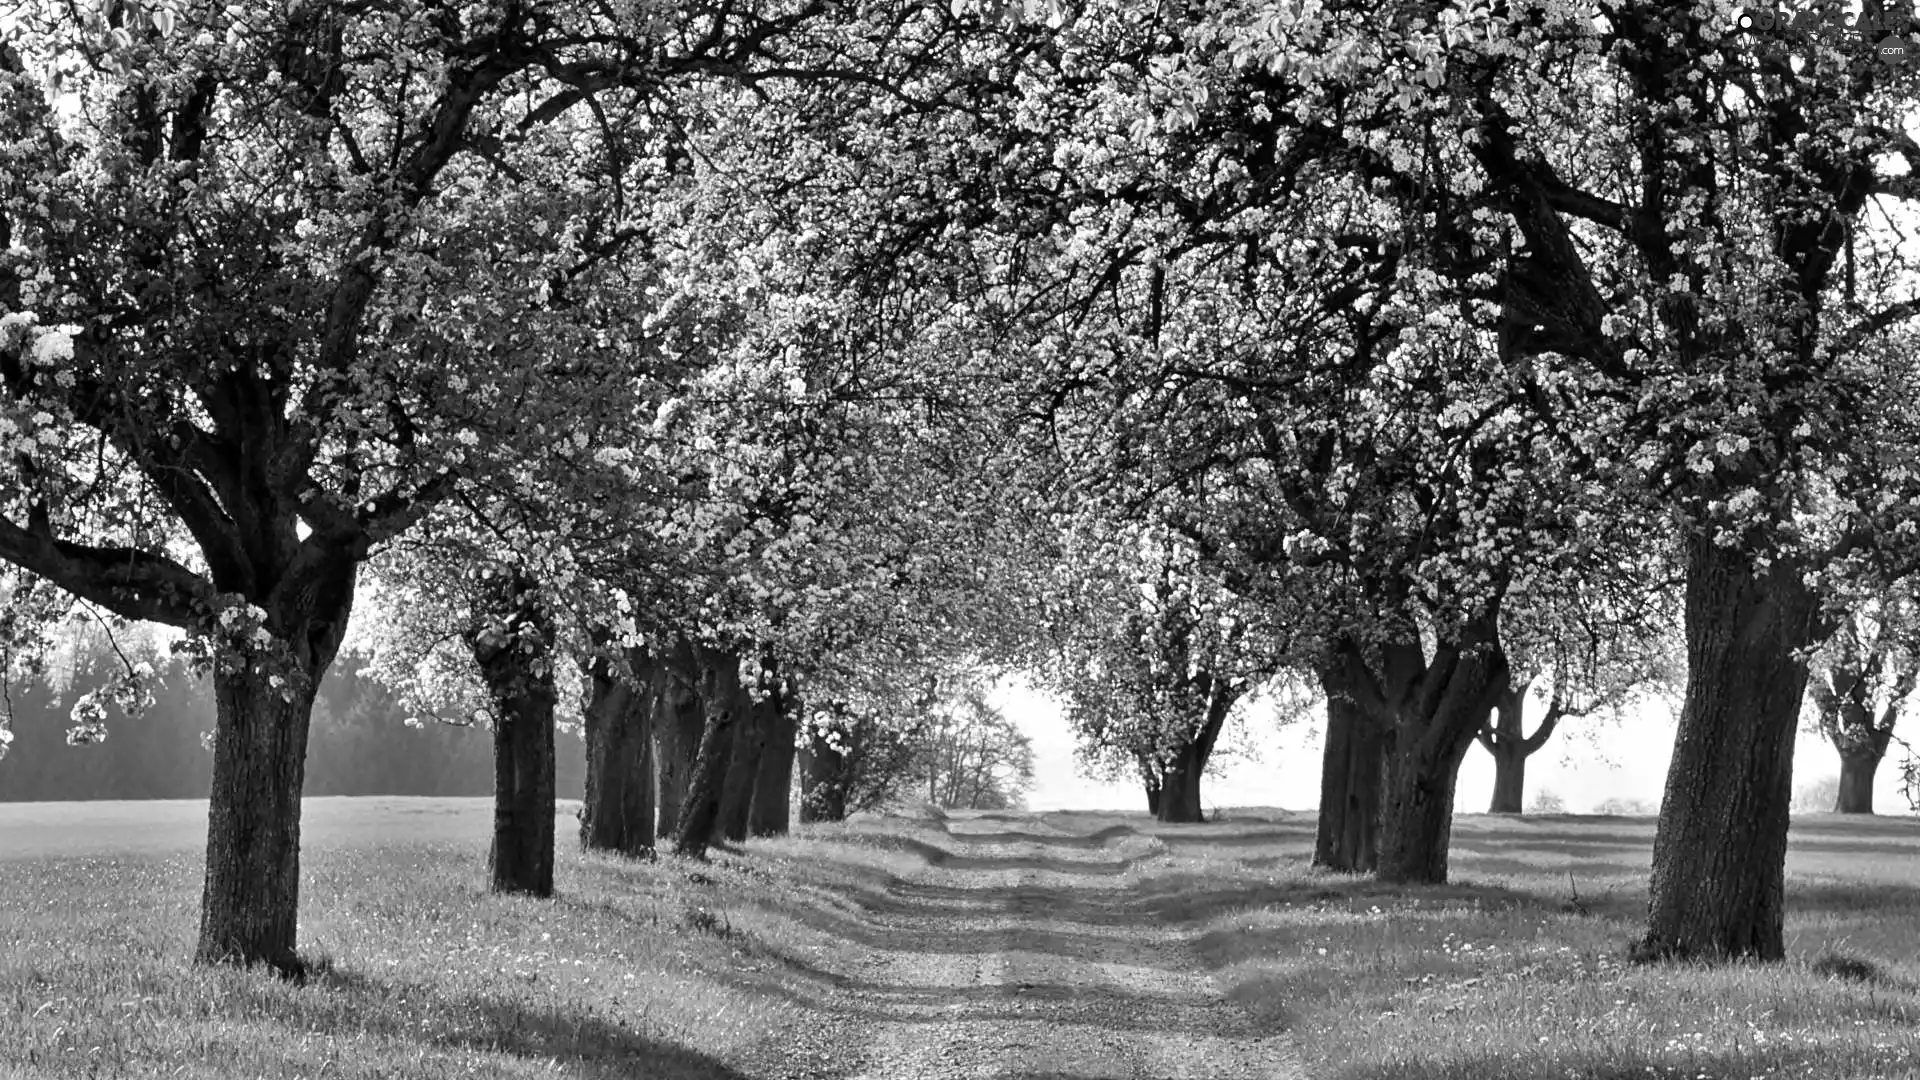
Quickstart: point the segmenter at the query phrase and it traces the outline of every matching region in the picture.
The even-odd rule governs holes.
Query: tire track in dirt
[[[889,890],[899,905],[884,917],[890,947],[865,949],[832,1003],[835,1075],[858,1080],[1296,1080],[1305,1076],[1290,1040],[1282,1033],[1256,1030],[1244,1013],[1223,999],[1180,932],[1131,907],[1124,871],[1152,842],[1122,825],[1087,835],[1056,826],[1038,815],[956,818],[947,824],[950,853],[934,856],[927,870]]]

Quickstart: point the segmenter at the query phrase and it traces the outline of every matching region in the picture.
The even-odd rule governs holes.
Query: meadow
[[[967,944],[910,936],[892,914],[930,864],[953,875],[1013,862],[952,833],[937,815],[869,817],[718,852],[710,862],[632,862],[580,854],[564,810],[556,900],[493,897],[484,891],[486,800],[310,799],[300,937],[320,971],[301,986],[258,973],[188,966],[197,914],[203,803],[0,805],[0,1077],[575,1077],[746,1078],[854,1076],[861,1067],[859,1032],[880,1018],[851,1003],[876,949],[952,951]],[[1024,863],[1047,863],[1051,844],[1120,919],[1170,926],[1252,1028],[1290,1031],[1313,1078],[1899,1077],[1920,1073],[1920,820],[1799,818],[1789,863],[1789,962],[1770,966],[1634,968],[1622,960],[1642,910],[1653,823],[1631,818],[1462,816],[1455,828],[1453,885],[1406,890],[1309,870],[1310,815],[1232,809],[1208,826],[1161,826],[1136,813],[1023,815]],[[1093,938],[1055,933],[1034,947],[1074,950]],[[1087,863],[1088,845],[1117,845],[1112,865]]]

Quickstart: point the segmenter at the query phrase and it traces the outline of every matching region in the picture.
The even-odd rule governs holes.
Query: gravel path
[[[1147,840],[1124,826],[1077,834],[1036,815],[1000,815],[948,821],[949,838],[926,872],[889,890],[895,903],[874,914],[874,943],[842,958],[840,988],[824,1006],[810,1062],[792,1061],[785,1077],[837,1076],[860,1080],[1186,1080],[1297,1080],[1305,1076],[1291,1043],[1279,1032],[1257,1032],[1239,1010],[1224,1000],[1190,952],[1183,935],[1130,908],[1124,874],[1130,859],[1150,850]]]

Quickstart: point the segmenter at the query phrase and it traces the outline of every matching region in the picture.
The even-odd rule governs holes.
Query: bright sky
[[[1665,705],[1655,705],[1625,722],[1616,724],[1565,722],[1550,742],[1528,762],[1526,803],[1545,787],[1561,796],[1569,813],[1589,812],[1608,799],[1641,799],[1658,807],[1675,731],[1674,715]],[[1202,782],[1202,800],[1205,807],[1266,806],[1312,811],[1317,805],[1321,745],[1319,721],[1280,728],[1268,712],[1248,717],[1242,737],[1223,735],[1222,744],[1251,744],[1258,760],[1242,757],[1216,768]],[[993,701],[1033,739],[1036,781],[1027,803],[1032,809],[1145,809],[1144,794],[1137,783],[1103,783],[1083,777],[1074,763],[1074,739],[1056,703],[1020,682],[1007,682],[997,692]],[[1484,813],[1492,793],[1493,769],[1488,753],[1475,744],[1463,764],[1456,799],[1457,813]],[[1839,772],[1837,755],[1820,736],[1803,730],[1798,740],[1793,773],[1795,790]],[[1877,776],[1875,809],[1882,814],[1906,813],[1907,805],[1899,792],[1900,747],[1892,747]],[[1539,703],[1529,701],[1528,730],[1532,729]]]

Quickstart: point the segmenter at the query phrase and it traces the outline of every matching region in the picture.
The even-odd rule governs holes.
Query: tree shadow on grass
[[[1569,1077],[1578,1080],[1645,1080],[1649,1077],[1683,1077],[1814,1076],[1865,1075],[1829,1071],[1832,1064],[1811,1055],[1783,1062],[1779,1056],[1748,1053],[1717,1053],[1691,1049],[1670,1056],[1651,1051],[1571,1055],[1553,1052],[1550,1046],[1538,1054],[1503,1055],[1454,1051],[1413,1057],[1391,1063],[1348,1066],[1340,1072],[1341,1080],[1537,1080],[1542,1077]]]
[[[1172,875],[1141,882],[1136,901],[1140,909],[1164,921],[1176,923],[1202,923],[1226,913],[1252,908],[1276,906],[1323,905],[1361,910],[1384,901],[1406,910],[1458,908],[1484,912],[1518,910],[1567,911],[1566,897],[1556,898],[1498,883],[1458,881],[1443,885],[1390,885],[1365,876],[1325,874],[1302,879],[1261,882],[1237,882],[1209,887],[1188,877]]]
[[[342,1035],[371,1031],[394,1040],[450,1050],[498,1053],[560,1066],[566,1075],[587,1080],[623,1080],[635,1076],[672,1080],[749,1080],[746,1074],[709,1055],[626,1028],[612,1016],[487,995],[447,997],[420,983],[383,983],[352,969],[333,966],[315,975],[308,987],[343,999],[344,1010],[302,1010],[297,1018],[301,1029],[325,1030],[315,1022],[325,1016],[352,1017],[356,1030]]]
[[[1131,825],[1115,824],[1084,834],[1046,834],[1013,829],[985,832],[948,829],[949,834],[954,840],[970,844],[1001,845],[1020,843],[1033,843],[1048,846],[1078,849],[1097,849],[1105,847],[1120,839],[1143,834]]]

